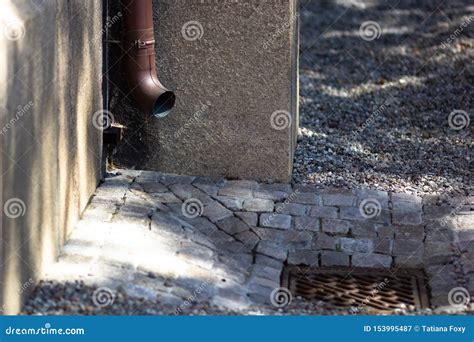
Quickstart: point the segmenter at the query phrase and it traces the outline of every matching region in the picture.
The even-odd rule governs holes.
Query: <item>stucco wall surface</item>
[[[296,0],[213,1],[209,0],[198,1],[194,0],[172,1],[155,0],[154,5],[155,34],[158,72],[162,83],[177,94],[176,108],[166,118],[158,119],[139,111],[120,72],[120,61],[125,52],[115,45],[111,50],[111,63],[114,67],[110,74],[112,91],[111,100],[111,111],[116,121],[126,126],[125,139],[119,147],[114,161],[120,166],[185,174],[244,179],[290,181],[298,119],[297,100],[298,14]],[[120,9],[114,5],[109,16],[114,17]],[[116,25],[116,40],[119,35],[120,25]]]
[[[2,168],[2,199],[3,209],[2,226],[1,283],[2,311],[7,314],[18,313],[22,301],[44,269],[54,260],[69,231],[85,207],[99,180],[102,137],[101,131],[93,123],[94,113],[102,109],[101,80],[101,66],[102,6],[100,1],[84,0],[58,1],[2,1],[0,8],[0,92]]]

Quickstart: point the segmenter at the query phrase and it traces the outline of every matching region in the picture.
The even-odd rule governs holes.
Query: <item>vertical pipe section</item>
[[[153,21],[152,0],[122,0],[124,32],[123,33],[123,46],[126,51],[124,64],[127,82],[134,98],[145,113],[150,113],[159,118],[167,116],[174,105],[175,101],[175,97],[174,93],[163,86],[157,76],[155,61],[155,45],[153,25]]]

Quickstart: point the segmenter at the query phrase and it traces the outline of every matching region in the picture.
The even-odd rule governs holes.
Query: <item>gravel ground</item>
[[[448,117],[453,110],[462,110],[455,121],[472,116],[474,108],[473,84],[474,76],[474,7],[469,0],[436,1],[432,0],[384,0],[380,1],[360,0],[302,1],[301,20],[300,85],[301,89],[300,126],[294,172],[294,181],[354,188],[371,187],[389,191],[463,195],[468,194],[471,164],[472,126],[457,122],[464,129],[456,130],[450,127]],[[374,20],[375,36],[360,34],[361,24]],[[448,44],[442,45],[453,33],[456,37]]]
[[[60,283],[48,281],[39,284],[26,304],[22,313],[24,315],[146,315],[176,315],[175,307],[163,305],[163,303],[126,296],[125,292],[118,290],[114,295],[98,305],[93,299],[96,288],[88,286],[79,281],[66,283]],[[205,303],[197,304],[192,303],[179,315],[323,315],[353,315],[351,311],[337,309],[322,302],[312,303],[295,297],[287,306],[280,308],[265,306],[239,311],[223,310]],[[392,313],[400,315],[409,315],[416,314],[429,315],[435,313],[431,309],[415,312],[408,309]],[[436,313],[456,313],[461,315],[472,314],[472,310],[465,310],[454,312],[440,310]],[[373,312],[368,312],[361,308],[357,315],[373,314]]]

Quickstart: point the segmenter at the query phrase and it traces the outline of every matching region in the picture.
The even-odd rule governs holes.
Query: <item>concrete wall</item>
[[[102,108],[101,83],[101,52],[102,8],[101,1],[89,0],[62,1],[6,1],[0,3],[1,36],[0,41],[0,87],[2,119],[1,143],[2,153],[2,202],[4,207],[2,220],[1,293],[4,314],[18,313],[21,302],[43,271],[55,258],[70,229],[86,205],[100,178],[101,131],[93,126],[93,114]]]
[[[160,78],[167,87],[175,91],[177,96],[176,107],[167,118],[156,119],[137,110],[136,104],[129,95],[129,90],[119,72],[120,58],[124,53],[117,48],[112,49],[111,61],[117,68],[111,75],[112,84],[111,110],[117,122],[126,125],[125,140],[119,147],[114,162],[121,166],[176,173],[247,179],[289,181],[292,167],[298,119],[297,100],[298,21],[296,0],[250,0],[235,1],[193,0],[175,1],[155,0],[154,7],[157,64]],[[114,16],[119,10],[113,5],[110,16]]]

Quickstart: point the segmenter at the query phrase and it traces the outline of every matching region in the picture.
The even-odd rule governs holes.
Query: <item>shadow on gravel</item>
[[[472,21],[467,1],[435,2],[430,0],[416,1],[303,1],[301,5],[301,49],[300,53],[301,111],[300,131],[295,161],[294,181],[318,184],[357,187],[369,186],[384,190],[467,195],[471,162],[469,150],[472,130],[468,123],[474,107],[472,93],[474,46],[472,42],[473,25],[468,25],[447,44],[449,37],[461,26]],[[372,40],[360,28],[369,21],[375,22]],[[458,122],[453,122],[449,114],[456,110],[461,111]]]

